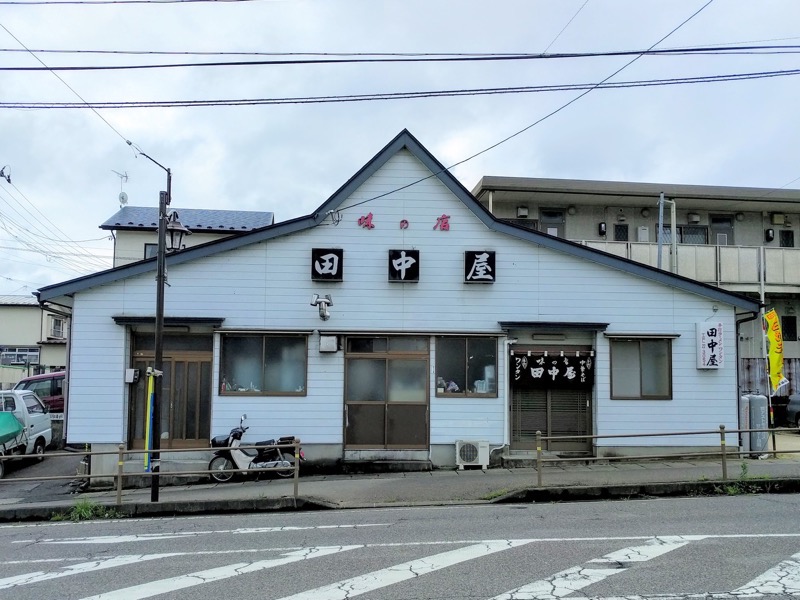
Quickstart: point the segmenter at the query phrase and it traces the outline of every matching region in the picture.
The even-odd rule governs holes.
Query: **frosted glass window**
[[[347,395],[346,400],[350,402],[369,401],[378,401],[382,402],[386,400],[386,361],[382,359],[348,359],[347,364]]]
[[[388,365],[389,387],[388,385],[389,402],[427,402],[427,361],[419,360],[391,359]]]

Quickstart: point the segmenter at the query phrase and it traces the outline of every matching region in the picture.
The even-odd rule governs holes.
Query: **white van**
[[[43,455],[46,447],[52,442],[52,430],[51,419],[46,408],[39,398],[33,392],[25,390],[6,390],[0,392],[0,411],[12,413],[22,426],[22,432],[14,438],[5,443],[4,454],[30,454]]]

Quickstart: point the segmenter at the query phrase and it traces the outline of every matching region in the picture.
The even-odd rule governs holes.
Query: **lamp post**
[[[183,235],[192,233],[180,223],[176,212],[168,213],[168,207],[171,201],[171,170],[139,150],[140,154],[165,171],[167,175],[167,190],[160,192],[159,199],[158,230],[155,327],[154,369],[155,379],[153,392],[151,434],[152,450],[150,457],[151,473],[151,502],[159,502],[160,447],[161,433],[161,404],[163,389],[163,341],[164,319],[164,299],[166,272],[167,233],[169,229],[169,250],[178,250],[181,246]]]

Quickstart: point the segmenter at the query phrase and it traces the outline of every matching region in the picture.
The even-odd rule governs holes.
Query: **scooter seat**
[[[261,446],[271,446],[275,444],[275,440],[274,439],[270,439],[270,440],[259,441],[254,445]]]

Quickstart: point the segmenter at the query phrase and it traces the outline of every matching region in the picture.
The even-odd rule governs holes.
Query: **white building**
[[[301,438],[309,460],[325,463],[381,459],[430,461],[434,466],[455,465],[458,440],[486,441],[492,448],[531,449],[536,429],[551,435],[655,433],[737,427],[736,319],[754,316],[760,305],[753,299],[494,218],[410,133],[403,131],[310,215],[182,251],[168,257],[162,448],[207,446],[211,436],[226,433],[247,412],[251,441],[290,433]],[[94,450],[143,447],[144,383],[125,384],[126,368],[142,370],[154,359],[155,259],[42,288],[38,299],[73,309],[68,443],[92,443]],[[642,449],[718,447],[719,435],[705,436],[575,439],[549,448],[599,454]],[[333,300],[328,308],[310,304],[313,295]],[[162,472],[171,467],[162,453]]]
[[[60,311],[56,312],[41,309],[35,297],[18,295],[0,295],[0,389],[10,389],[21,379],[29,375],[64,370],[66,365],[66,349],[69,332],[69,316]]]

